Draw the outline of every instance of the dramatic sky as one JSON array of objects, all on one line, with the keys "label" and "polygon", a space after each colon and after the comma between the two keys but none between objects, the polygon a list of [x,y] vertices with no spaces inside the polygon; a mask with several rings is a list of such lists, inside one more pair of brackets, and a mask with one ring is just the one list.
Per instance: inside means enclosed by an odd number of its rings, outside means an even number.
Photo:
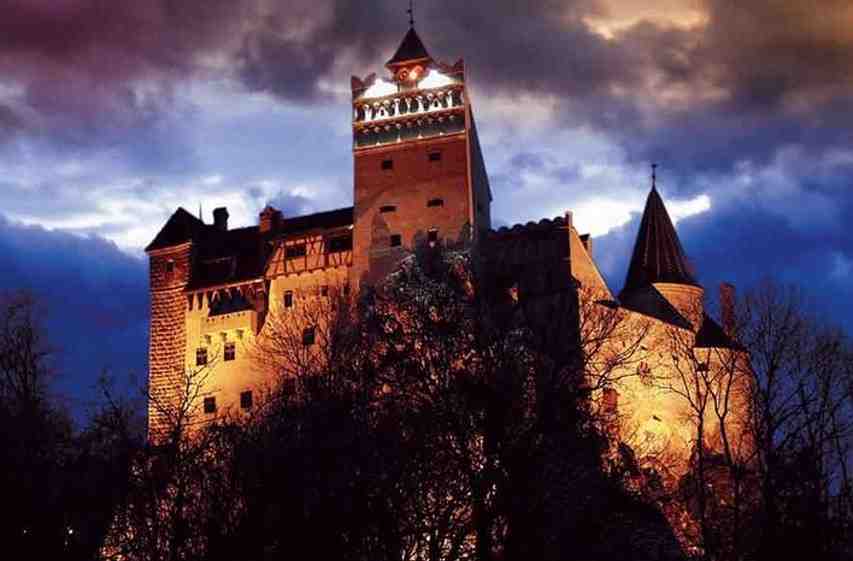
[{"label": "dramatic sky", "polygon": [[[144,379],[147,344],[147,267],[142,249],[177,206],[209,214],[215,206],[229,206],[233,226],[254,224],[258,210],[271,201],[290,215],[351,205],[349,76],[379,71],[406,31],[405,0],[4,0],[0,36],[0,288],[31,288],[44,302],[46,323],[58,352],[58,386],[79,410],[102,368]],[[417,8],[418,29],[432,55],[450,63],[463,56],[495,199],[493,213],[499,226],[574,211],[578,228],[596,235],[595,254],[613,289],[620,288],[648,186],[649,162],[660,163],[659,186],[703,284],[710,289],[726,279],[745,289],[767,275],[806,286],[817,310],[852,328],[853,239],[848,233],[853,214],[853,8],[849,0],[658,0],[420,1]]]}]

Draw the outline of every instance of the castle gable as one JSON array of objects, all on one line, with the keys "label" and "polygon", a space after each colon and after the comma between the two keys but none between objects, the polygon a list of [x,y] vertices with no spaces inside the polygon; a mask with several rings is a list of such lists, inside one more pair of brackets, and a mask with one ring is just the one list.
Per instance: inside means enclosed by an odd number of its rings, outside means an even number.
[{"label": "castle gable", "polygon": [[179,207],[173,214],[154,239],[145,249],[146,252],[154,251],[171,247],[190,241],[204,228],[204,223],[181,207]]}]

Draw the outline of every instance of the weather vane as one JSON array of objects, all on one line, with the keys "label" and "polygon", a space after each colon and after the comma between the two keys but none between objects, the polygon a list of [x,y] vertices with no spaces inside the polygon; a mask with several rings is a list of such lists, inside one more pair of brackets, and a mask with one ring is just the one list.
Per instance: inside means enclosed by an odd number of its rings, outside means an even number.
[{"label": "weather vane", "polygon": [[658,166],[658,164],[656,163],[652,163],[651,168],[652,166],[652,189],[656,189],[656,170]]},{"label": "weather vane", "polygon": [[409,0],[409,7],[407,11],[407,12],[409,16],[409,21],[410,27],[414,28],[414,0]]}]

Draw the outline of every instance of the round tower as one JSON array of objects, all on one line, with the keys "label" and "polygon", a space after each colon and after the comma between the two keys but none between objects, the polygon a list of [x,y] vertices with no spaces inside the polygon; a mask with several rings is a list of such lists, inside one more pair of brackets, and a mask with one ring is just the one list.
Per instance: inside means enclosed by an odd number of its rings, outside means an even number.
[{"label": "round tower", "polygon": [[704,317],[704,290],[696,279],[662,199],[656,187],[654,173],[652,187],[648,196],[624,287],[619,297],[625,306],[674,324],[688,324],[695,331],[701,327]]}]

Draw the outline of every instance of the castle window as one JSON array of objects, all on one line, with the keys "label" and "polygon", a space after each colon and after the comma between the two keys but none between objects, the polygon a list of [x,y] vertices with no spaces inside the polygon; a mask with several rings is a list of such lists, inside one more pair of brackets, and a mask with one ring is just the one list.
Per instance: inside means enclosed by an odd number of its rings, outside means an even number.
[{"label": "castle window", "polygon": [[229,342],[225,344],[224,351],[224,361],[231,361],[235,360],[236,356],[236,344],[233,342]]},{"label": "castle window", "polygon": [[326,297],[328,297],[329,293],[329,289],[328,285],[321,285],[320,290],[321,296]]},{"label": "castle window", "polygon": [[216,397],[205,397],[203,401],[203,409],[205,414],[214,414],[216,411]]},{"label": "castle window", "polygon": [[427,235],[427,239],[430,244],[435,244],[438,240],[438,230],[436,229],[430,229]]},{"label": "castle window", "polygon": [[345,236],[340,236],[329,239],[328,244],[328,253],[338,253],[352,250],[352,235],[347,235]]},{"label": "castle window", "polygon": [[304,329],[303,332],[302,341],[304,346],[310,346],[315,344],[316,332],[315,327],[312,326]]},{"label": "castle window", "polygon": [[300,257],[304,257],[307,253],[307,248],[306,244],[302,243],[285,247],[285,258],[290,259]]},{"label": "castle window", "polygon": [[293,306],[293,292],[291,291],[286,291],[284,294],[283,301],[285,309],[286,308],[292,308]]},{"label": "castle window", "polygon": [[349,296],[350,294],[350,286],[348,283],[344,285],[344,295]]},{"label": "castle window", "polygon": [[394,205],[384,205],[380,207],[380,213],[386,213],[395,212],[398,208]]},{"label": "castle window", "polygon": [[207,365],[208,361],[208,356],[206,348],[201,347],[197,349],[196,354],[196,366],[202,366]]},{"label": "castle window", "polygon": [[707,362],[699,362],[696,368],[697,372],[708,372],[709,370],[709,366]]},{"label": "castle window", "polygon": [[394,163],[392,159],[386,159],[382,161],[381,165],[381,169],[384,170],[393,170],[393,165]]},{"label": "castle window", "polygon": [[392,234],[390,237],[390,246],[393,247],[398,247],[402,245],[402,238],[400,234]]},{"label": "castle window", "polygon": [[427,207],[443,207],[444,203],[443,199],[439,198],[433,198],[435,199],[430,199],[427,203]]},{"label": "castle window", "polygon": [[245,410],[251,409],[253,406],[253,396],[252,391],[243,391],[240,395],[240,407]]},{"label": "castle window", "polygon": [[442,157],[442,153],[438,151],[433,151],[428,154],[428,160],[431,162],[436,162],[441,161]]},{"label": "castle window", "polygon": [[175,266],[175,262],[170,259],[166,261],[165,267],[166,273],[170,274],[174,272]]}]

